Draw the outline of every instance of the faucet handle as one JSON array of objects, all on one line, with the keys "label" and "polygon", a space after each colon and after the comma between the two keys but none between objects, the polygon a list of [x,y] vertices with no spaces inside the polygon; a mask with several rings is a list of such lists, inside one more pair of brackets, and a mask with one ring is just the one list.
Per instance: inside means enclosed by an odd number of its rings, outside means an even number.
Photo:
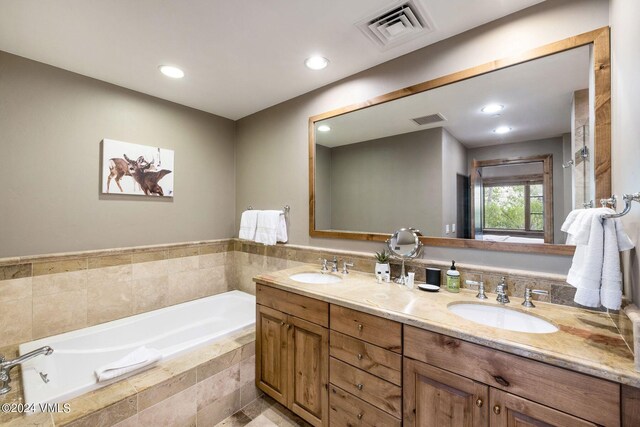
[{"label": "faucet handle", "polygon": [[321,273],[322,272],[327,272],[328,270],[328,265],[327,267],[328,261],[328,260],[324,258],[319,258],[319,259],[322,263]]},{"label": "faucet handle", "polygon": [[353,267],[354,265],[354,263],[353,262],[349,263],[347,261],[343,261],[343,267],[342,274],[349,274],[348,267]]},{"label": "faucet handle", "polygon": [[534,308],[535,306],[532,301],[532,296],[533,294],[544,295],[548,295],[549,293],[548,291],[544,290],[532,289],[528,287],[525,288],[524,300],[522,304],[522,306],[529,308]]},{"label": "faucet handle", "polygon": [[483,300],[488,298],[485,293],[484,283],[483,281],[465,280],[465,284],[472,286],[478,286],[478,294],[477,292],[476,298]]}]

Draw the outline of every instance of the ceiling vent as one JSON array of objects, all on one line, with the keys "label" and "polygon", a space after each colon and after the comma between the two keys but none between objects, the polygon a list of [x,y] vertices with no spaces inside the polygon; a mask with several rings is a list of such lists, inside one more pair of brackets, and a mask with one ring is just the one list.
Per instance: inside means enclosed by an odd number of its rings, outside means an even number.
[{"label": "ceiling vent", "polygon": [[411,0],[398,3],[373,16],[356,23],[357,27],[382,50],[389,49],[414,38],[433,31],[434,25],[429,17],[416,0]]},{"label": "ceiling vent", "polygon": [[439,113],[433,114],[416,118],[410,119],[420,126],[432,124],[441,122],[446,121],[446,119],[442,114]]}]

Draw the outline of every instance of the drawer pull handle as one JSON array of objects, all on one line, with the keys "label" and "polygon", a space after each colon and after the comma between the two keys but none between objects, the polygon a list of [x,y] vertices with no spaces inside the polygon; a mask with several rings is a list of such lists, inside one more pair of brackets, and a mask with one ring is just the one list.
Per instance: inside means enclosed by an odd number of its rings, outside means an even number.
[{"label": "drawer pull handle", "polygon": [[363,415],[363,413],[359,413],[358,412],[357,417],[359,420],[362,419]]},{"label": "drawer pull handle", "polygon": [[482,407],[484,402],[483,401],[481,398],[478,398],[475,403],[477,407]]},{"label": "drawer pull handle", "polygon": [[361,331],[363,330],[363,326],[362,324],[358,324],[358,330]]},{"label": "drawer pull handle", "polygon": [[363,355],[359,353],[357,356],[358,360],[362,360],[363,356]]},{"label": "drawer pull handle", "polygon": [[363,384],[359,383],[360,384],[356,384],[356,387],[359,389],[357,390],[362,390],[363,388]]},{"label": "drawer pull handle", "polygon": [[493,410],[494,414],[499,415],[501,412],[501,407],[499,405],[495,405],[493,408]]},{"label": "drawer pull handle", "polygon": [[510,384],[507,380],[500,376],[494,376],[495,381],[499,384],[505,387],[508,387]]}]

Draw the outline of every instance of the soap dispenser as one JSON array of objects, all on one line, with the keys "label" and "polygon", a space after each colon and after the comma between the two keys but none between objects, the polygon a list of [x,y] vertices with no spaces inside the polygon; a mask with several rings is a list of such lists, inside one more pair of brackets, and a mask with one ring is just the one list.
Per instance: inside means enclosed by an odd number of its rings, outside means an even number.
[{"label": "soap dispenser", "polygon": [[447,279],[446,280],[446,288],[449,292],[458,293],[460,290],[460,274],[457,270],[455,266],[455,261],[452,261],[452,265],[446,274]]}]

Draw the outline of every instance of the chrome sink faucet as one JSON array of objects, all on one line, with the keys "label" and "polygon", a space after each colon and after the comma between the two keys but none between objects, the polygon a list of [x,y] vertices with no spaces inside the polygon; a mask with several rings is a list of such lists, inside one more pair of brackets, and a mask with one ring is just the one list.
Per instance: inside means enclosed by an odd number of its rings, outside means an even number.
[{"label": "chrome sink faucet", "polygon": [[478,292],[476,296],[476,298],[483,300],[488,298],[485,293],[484,282],[482,281],[467,280],[464,282],[468,285],[473,286],[478,286]]},{"label": "chrome sink faucet", "polygon": [[0,396],[7,393],[11,390],[10,381],[11,383],[10,370],[14,367],[40,355],[49,355],[53,353],[53,349],[49,346],[45,346],[32,351],[12,360],[6,360],[4,357],[0,356]]},{"label": "chrome sink faucet", "polygon": [[343,261],[343,267],[342,274],[349,274],[349,272],[348,268],[354,266],[354,264],[353,262],[349,263],[347,261]]},{"label": "chrome sink faucet", "polygon": [[334,256],[333,259],[332,263],[332,267],[331,272],[336,273],[338,272],[338,260],[337,256]]},{"label": "chrome sink faucet", "polygon": [[532,301],[532,298],[533,294],[544,295],[548,295],[548,291],[543,290],[533,289],[526,287],[525,289],[524,300],[522,304],[522,306],[529,308],[534,308],[535,306]]},{"label": "chrome sink faucet", "polygon": [[504,304],[511,303],[507,294],[508,289],[505,277],[503,275],[500,282],[497,286],[496,290],[497,294],[497,296],[496,300],[501,304]]},{"label": "chrome sink faucet", "polygon": [[328,260],[323,258],[319,258],[320,261],[322,262],[321,273],[325,273],[329,271],[328,266]]}]

